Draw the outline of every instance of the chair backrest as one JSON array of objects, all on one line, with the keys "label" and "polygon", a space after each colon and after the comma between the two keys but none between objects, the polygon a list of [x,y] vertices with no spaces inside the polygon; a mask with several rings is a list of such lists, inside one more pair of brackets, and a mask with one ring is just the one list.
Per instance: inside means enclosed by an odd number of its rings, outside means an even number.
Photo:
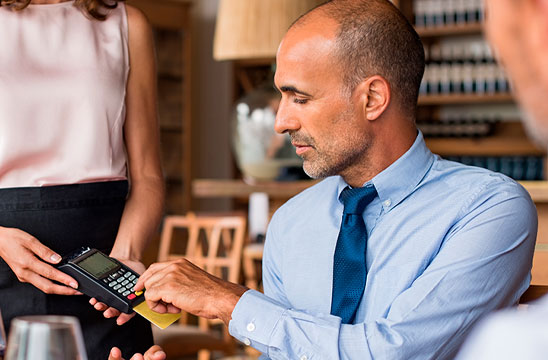
[{"label": "chair backrest", "polygon": [[[200,216],[190,213],[185,216],[177,215],[165,216],[160,242],[158,261],[164,261],[185,258],[210,273],[231,282],[237,283],[239,279],[246,226],[246,217],[242,215],[219,216],[219,215]],[[221,349],[229,354],[234,353],[235,344],[224,323],[217,319],[211,320],[198,318],[198,325],[201,330],[210,332],[212,326],[217,324],[222,326],[222,346],[216,350]],[[207,346],[198,353],[198,360],[211,359],[211,354]],[[183,313],[179,323],[184,326],[188,321],[187,313]]]},{"label": "chair backrest", "polygon": [[161,238],[158,261],[166,261],[184,257],[196,265],[208,272],[231,282],[238,282],[240,274],[241,259],[245,236],[246,220],[245,216],[236,215],[226,216],[198,216],[190,213],[184,216],[174,215],[165,217]]},{"label": "chair backrest", "polygon": [[544,285],[535,285],[531,284],[529,287],[521,297],[519,301],[520,304],[527,304],[534,301],[547,294],[548,294],[548,286]]}]

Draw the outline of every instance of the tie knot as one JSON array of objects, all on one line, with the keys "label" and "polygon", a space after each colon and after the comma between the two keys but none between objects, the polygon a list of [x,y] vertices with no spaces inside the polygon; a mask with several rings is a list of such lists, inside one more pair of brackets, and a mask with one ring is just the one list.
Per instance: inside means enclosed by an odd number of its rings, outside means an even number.
[{"label": "tie knot", "polygon": [[359,188],[351,188],[347,186],[341,193],[339,200],[343,203],[344,207],[343,214],[350,214],[361,215],[364,211],[367,205],[376,197],[377,193],[375,188],[372,184],[368,186]]}]

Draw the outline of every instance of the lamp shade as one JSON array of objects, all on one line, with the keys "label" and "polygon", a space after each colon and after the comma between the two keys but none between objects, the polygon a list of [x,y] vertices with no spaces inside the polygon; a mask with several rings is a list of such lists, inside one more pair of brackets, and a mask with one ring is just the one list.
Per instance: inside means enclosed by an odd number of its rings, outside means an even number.
[{"label": "lamp shade", "polygon": [[280,42],[290,25],[301,15],[313,7],[326,1],[324,0],[220,0],[218,11],[214,43],[214,59],[219,60],[251,59],[274,58]]}]

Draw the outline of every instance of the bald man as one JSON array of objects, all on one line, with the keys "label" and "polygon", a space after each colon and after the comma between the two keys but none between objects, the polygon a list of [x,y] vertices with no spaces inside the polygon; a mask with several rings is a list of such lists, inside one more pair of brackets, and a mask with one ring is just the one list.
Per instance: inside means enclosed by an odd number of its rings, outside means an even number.
[{"label": "bald man", "polygon": [[311,177],[326,179],[286,202],[274,215],[268,229],[263,262],[264,294],[212,277],[185,260],[152,265],[141,277],[135,289],[147,288],[146,297],[150,307],[161,312],[182,309],[203,317],[223,319],[233,336],[261,351],[266,359],[453,359],[469,329],[487,312],[515,304],[528,285],[536,232],[536,210],[527,192],[510,178],[481,169],[443,160],[430,152],[415,125],[415,113],[419,87],[424,69],[424,47],[410,24],[392,4],[385,0],[333,0],[307,13],[290,28],[278,49],[275,85],[283,95],[275,123],[276,132],[289,134],[306,171]]},{"label": "bald man", "polygon": [[[548,70],[548,0],[487,0],[486,5],[488,15],[485,26],[488,38],[498,54],[500,62],[504,65],[509,76],[513,82],[515,94],[524,112],[524,120],[531,136],[546,147],[548,142]],[[548,298],[545,297],[524,310],[508,310],[497,314],[481,325],[471,337],[459,357],[460,360],[509,360],[513,359],[544,360],[548,355]]]}]

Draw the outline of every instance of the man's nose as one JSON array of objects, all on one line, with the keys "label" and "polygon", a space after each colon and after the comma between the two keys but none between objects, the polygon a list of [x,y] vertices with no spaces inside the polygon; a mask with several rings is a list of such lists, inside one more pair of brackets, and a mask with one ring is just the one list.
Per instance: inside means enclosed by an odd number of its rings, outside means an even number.
[{"label": "man's nose", "polygon": [[290,131],[298,130],[300,127],[300,123],[297,118],[296,114],[295,114],[285,105],[285,101],[282,100],[279,108],[277,113],[274,127],[276,132],[281,134]]}]

